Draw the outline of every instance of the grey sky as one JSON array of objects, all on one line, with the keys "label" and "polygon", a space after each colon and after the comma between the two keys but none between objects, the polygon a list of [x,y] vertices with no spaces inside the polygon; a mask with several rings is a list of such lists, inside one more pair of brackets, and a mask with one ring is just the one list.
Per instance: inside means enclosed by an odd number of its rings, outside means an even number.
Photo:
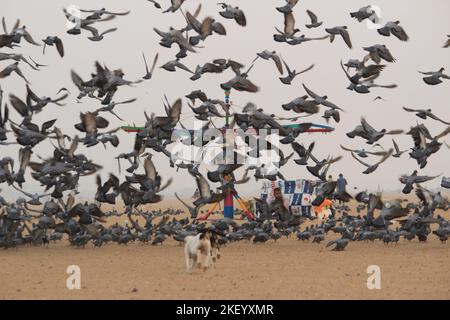
[{"label": "grey sky", "polygon": [[[336,125],[336,132],[328,135],[317,134],[301,136],[298,140],[307,144],[316,140],[315,154],[322,159],[330,155],[344,155],[344,160],[332,166],[333,177],[343,171],[352,186],[374,189],[380,186],[386,189],[399,189],[398,175],[410,172],[417,168],[417,163],[406,154],[400,159],[390,159],[374,173],[368,176],[361,174],[364,168],[339,148],[339,143],[353,148],[370,147],[360,139],[350,140],[344,135],[357,125],[362,114],[377,129],[409,129],[418,119],[412,114],[405,113],[401,107],[430,108],[446,120],[450,119],[448,81],[436,87],[425,86],[417,70],[430,71],[449,66],[450,51],[441,48],[450,31],[449,2],[445,0],[422,1],[384,0],[369,2],[355,0],[335,1],[314,0],[300,1],[294,11],[298,27],[309,36],[325,35],[324,27],[347,25],[354,45],[354,50],[348,49],[340,37],[332,44],[328,41],[312,42],[296,46],[273,42],[274,26],[283,27],[283,16],[274,9],[285,1],[260,0],[256,1],[230,0],[229,3],[241,7],[247,15],[248,27],[242,28],[231,20],[225,20],[218,15],[219,8],[214,1],[185,0],[184,10],[194,11],[200,1],[204,5],[200,17],[211,15],[224,24],[229,34],[225,37],[215,35],[207,40],[197,54],[191,54],[182,61],[192,69],[197,65],[218,58],[230,58],[248,65],[259,51],[266,49],[279,51],[288,64],[298,70],[315,63],[314,69],[296,79],[292,86],[283,86],[272,62],[258,61],[249,78],[262,88],[258,94],[231,92],[234,104],[242,106],[251,101],[269,113],[289,115],[280,108],[282,104],[305,94],[301,84],[305,84],[317,93],[329,96],[330,100],[345,109],[341,123]],[[14,50],[50,66],[37,73],[23,64],[22,68],[31,82],[33,90],[40,95],[53,96],[59,88],[66,87],[76,94],[76,89],[70,79],[70,69],[74,69],[86,80],[94,69],[94,62],[98,60],[113,69],[122,68],[128,80],[135,80],[143,76],[145,71],[141,55],[143,50],[151,61],[155,53],[160,52],[159,66],[174,57],[178,48],[167,49],[158,45],[159,38],[152,29],[166,30],[171,26],[179,28],[185,24],[181,12],[163,14],[146,0],[121,1],[115,0],[48,0],[42,1],[2,0],[1,8],[10,29],[18,17],[37,41],[49,35],[58,35],[64,40],[66,58],[61,59],[54,48],[48,48],[46,56],[42,56],[42,48],[34,47],[24,42],[21,48]],[[224,94],[218,85],[232,78],[230,71],[218,75],[208,74],[196,82],[189,81],[189,74],[183,71],[172,73],[157,68],[153,79],[134,88],[120,88],[114,100],[119,101],[135,97],[139,100],[131,105],[117,107],[118,114],[126,120],[125,124],[143,124],[143,111],[164,114],[162,99],[165,93],[172,102],[196,89],[203,89],[210,97],[222,99]],[[359,95],[346,89],[348,84],[339,64],[340,59],[362,58],[364,54],[362,47],[377,44],[387,44],[397,61],[386,68],[379,80],[383,84],[397,83],[399,88],[392,90],[374,89],[370,95]],[[105,36],[105,40],[97,43],[88,40],[85,33],[79,36],[66,35],[66,21],[61,8],[73,4],[85,9],[97,9],[104,7],[112,11],[131,10],[131,14],[100,25],[100,31],[114,26],[120,29],[116,32]],[[386,38],[349,17],[349,13],[369,4],[380,6],[383,21],[399,20],[410,36],[410,41],[405,43],[393,37]],[[97,109],[101,105],[96,101],[84,99],[82,104],[77,104],[73,95],[64,107],[50,106],[34,118],[39,124],[45,119],[58,118],[56,125],[69,135],[76,134],[73,124],[79,121],[79,112]],[[134,134],[120,133],[121,144],[116,150],[109,145],[106,151],[101,145],[87,149],[79,149],[90,158],[104,166],[103,178],[110,172],[118,174],[117,163],[112,157],[132,149]],[[170,167],[166,157],[158,155],[155,162],[157,168],[166,179],[171,176],[176,180],[164,194],[194,189],[195,180],[181,170],[177,173]],[[430,175],[443,174],[450,175],[448,168],[450,151],[444,147],[439,153],[432,156],[427,167],[421,173]],[[14,75],[1,81],[5,97],[11,92],[25,99],[25,83]],[[281,170],[287,178],[312,178],[306,170],[292,162]],[[319,29],[309,30],[303,26],[309,22],[306,9],[314,11],[325,24]],[[80,190],[83,196],[89,196],[95,189],[94,176],[81,178]],[[33,161],[37,156],[48,157],[52,149],[47,140],[34,149]],[[446,127],[432,120],[423,121],[435,136]],[[395,136],[402,149],[412,147],[412,141],[409,136]],[[0,146],[0,156],[17,156],[18,148]],[[193,119],[184,99],[184,125],[191,126]],[[30,177],[23,188],[32,191],[39,190],[38,185]],[[253,182],[240,189],[247,192],[258,189],[261,182]],[[305,120],[319,123],[326,123],[318,114]],[[393,145],[388,135],[380,141],[387,149]],[[112,127],[124,124],[108,114]],[[371,102],[379,94],[388,101]],[[10,117],[19,121],[19,116],[13,109]],[[1,185],[7,195],[15,194],[5,186]],[[168,7],[169,0],[159,0],[164,8]],[[436,187],[439,181],[435,180],[427,186]]]}]

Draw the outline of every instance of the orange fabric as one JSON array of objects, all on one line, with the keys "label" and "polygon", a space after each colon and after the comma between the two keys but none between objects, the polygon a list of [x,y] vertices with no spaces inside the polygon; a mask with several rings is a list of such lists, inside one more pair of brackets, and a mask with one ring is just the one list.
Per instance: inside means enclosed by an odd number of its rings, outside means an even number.
[{"label": "orange fabric", "polygon": [[325,199],[320,205],[315,207],[314,210],[314,211],[316,214],[316,215],[320,213],[323,209],[326,209],[332,206],[332,201],[328,199]]}]

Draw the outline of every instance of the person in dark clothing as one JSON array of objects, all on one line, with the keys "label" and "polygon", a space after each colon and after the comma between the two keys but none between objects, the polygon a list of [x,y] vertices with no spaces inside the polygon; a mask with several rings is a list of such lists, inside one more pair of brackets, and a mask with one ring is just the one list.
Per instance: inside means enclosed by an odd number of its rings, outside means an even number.
[{"label": "person in dark clothing", "polygon": [[282,221],[288,221],[290,217],[290,213],[288,207],[288,203],[287,199],[284,198],[280,188],[275,188],[274,191],[274,199],[270,204],[270,210],[271,212],[275,212],[278,219]]},{"label": "person in dark clothing", "polygon": [[[346,193],[347,181],[343,175],[344,174],[340,173],[338,178],[337,181],[337,193],[340,195]],[[340,204],[344,204],[343,203],[340,199],[339,202]]]}]

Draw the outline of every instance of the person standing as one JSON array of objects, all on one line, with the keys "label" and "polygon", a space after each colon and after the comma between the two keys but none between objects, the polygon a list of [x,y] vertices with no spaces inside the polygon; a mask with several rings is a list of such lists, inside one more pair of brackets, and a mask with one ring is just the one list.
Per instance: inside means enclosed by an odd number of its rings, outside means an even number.
[{"label": "person standing", "polygon": [[[342,195],[342,194],[346,193],[347,181],[343,175],[344,174],[340,173],[338,178],[337,181],[337,191],[338,195]],[[341,204],[344,202],[341,200],[339,200],[339,203]]]},{"label": "person standing", "polygon": [[289,200],[284,197],[282,192],[280,188],[275,188],[273,191],[274,200],[270,202],[270,211],[276,213],[277,219],[278,220],[284,221],[288,221],[290,217],[290,213],[288,208],[289,206]]}]

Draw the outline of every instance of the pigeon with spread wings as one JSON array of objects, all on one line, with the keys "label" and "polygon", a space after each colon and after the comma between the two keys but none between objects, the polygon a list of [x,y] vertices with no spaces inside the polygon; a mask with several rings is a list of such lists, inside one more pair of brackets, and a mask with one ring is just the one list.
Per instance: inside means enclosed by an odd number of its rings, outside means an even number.
[{"label": "pigeon with spread wings", "polygon": [[353,158],[355,159],[362,164],[368,168],[362,173],[367,174],[368,174],[372,173],[378,169],[379,165],[386,161],[392,154],[393,153],[393,149],[390,149],[389,151],[385,153],[385,154],[379,161],[372,165],[364,162],[359,158],[355,156],[355,155],[352,151],[351,153]]}]

